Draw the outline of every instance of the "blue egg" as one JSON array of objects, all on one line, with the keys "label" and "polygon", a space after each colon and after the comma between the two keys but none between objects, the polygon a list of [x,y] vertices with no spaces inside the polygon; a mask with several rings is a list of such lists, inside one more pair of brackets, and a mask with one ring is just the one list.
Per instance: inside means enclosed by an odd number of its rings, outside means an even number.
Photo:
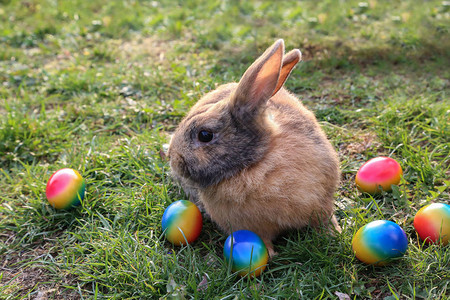
[{"label": "blue egg", "polygon": [[407,249],[408,243],[407,236],[401,227],[392,221],[382,220],[378,220],[369,223],[360,228],[352,239],[352,248],[357,258],[365,263],[380,266],[385,265],[391,261],[389,260],[403,256]]},{"label": "blue egg", "polygon": [[240,276],[244,276],[250,273],[250,276],[255,277],[259,276],[266,267],[268,260],[268,254],[267,249],[262,239],[258,235],[251,231],[247,230],[240,230],[232,233],[227,239],[224,246],[224,256],[227,263],[232,263],[232,272],[238,272]]}]

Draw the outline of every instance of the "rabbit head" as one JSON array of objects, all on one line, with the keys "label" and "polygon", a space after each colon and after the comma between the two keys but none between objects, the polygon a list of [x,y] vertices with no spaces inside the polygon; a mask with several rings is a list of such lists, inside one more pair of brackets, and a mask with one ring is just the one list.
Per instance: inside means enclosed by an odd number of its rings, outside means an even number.
[{"label": "rabbit head", "polygon": [[301,59],[301,52],[296,49],[284,56],[284,45],[283,40],[278,40],[259,57],[247,70],[238,83],[225,84],[201,98],[180,124],[172,137],[168,151],[171,168],[175,176],[185,185],[199,188],[203,188],[214,185],[246,168],[256,162],[260,161],[270,147],[270,135],[275,128],[266,115],[267,101],[280,90],[293,68]]}]

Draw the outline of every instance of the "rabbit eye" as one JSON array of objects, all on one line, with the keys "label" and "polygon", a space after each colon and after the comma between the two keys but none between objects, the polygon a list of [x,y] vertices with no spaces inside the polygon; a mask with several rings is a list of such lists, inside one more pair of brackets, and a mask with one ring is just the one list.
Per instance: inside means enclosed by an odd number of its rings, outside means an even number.
[{"label": "rabbit eye", "polygon": [[198,139],[200,142],[207,143],[213,140],[214,134],[211,132],[205,130],[201,130],[198,135]]}]

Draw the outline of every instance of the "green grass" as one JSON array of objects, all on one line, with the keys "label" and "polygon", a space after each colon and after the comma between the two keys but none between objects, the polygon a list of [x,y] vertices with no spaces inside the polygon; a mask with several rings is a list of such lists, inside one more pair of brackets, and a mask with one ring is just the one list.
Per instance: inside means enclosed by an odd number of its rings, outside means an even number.
[{"label": "green grass", "polygon": [[[450,299],[450,246],[424,246],[411,225],[418,208],[432,202],[449,203],[450,170],[449,31],[450,8],[447,1],[202,1],[7,1],[0,2],[0,190],[0,298],[82,299],[196,298],[200,299],[271,298],[336,299],[346,293],[352,299]],[[261,277],[254,279],[240,278],[231,273],[222,256],[225,237],[206,217],[200,239],[190,246],[175,249],[163,238],[160,223],[164,209],[173,201],[186,197],[170,177],[168,162],[162,155],[170,133],[199,97],[219,84],[237,80],[253,60],[278,37],[285,40],[287,49],[301,48],[304,60],[294,71],[286,84],[315,114],[341,157],[342,181],[336,195],[336,212],[344,233],[334,237],[308,229],[286,233],[275,242],[277,253]],[[405,256],[386,267],[366,266],[355,258],[351,250],[351,240],[357,229],[376,218],[396,221],[407,232],[409,247]],[[355,173],[364,161],[379,155],[388,155],[400,162],[404,171],[403,182],[391,192],[374,197],[359,192],[354,183]],[[87,196],[80,208],[56,212],[45,200],[45,184],[53,172],[64,167],[78,169],[87,181]]]}]

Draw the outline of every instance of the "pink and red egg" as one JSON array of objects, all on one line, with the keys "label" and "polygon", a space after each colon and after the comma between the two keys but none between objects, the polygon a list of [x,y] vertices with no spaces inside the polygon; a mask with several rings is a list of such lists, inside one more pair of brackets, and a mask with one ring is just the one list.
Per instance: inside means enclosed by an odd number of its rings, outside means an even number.
[{"label": "pink and red egg", "polygon": [[382,190],[387,191],[391,191],[391,185],[398,185],[403,174],[400,164],[394,159],[387,157],[376,157],[368,161],[361,166],[356,175],[355,181],[358,188],[362,191],[372,194],[380,193]]},{"label": "pink and red egg", "polygon": [[429,244],[434,243],[440,243],[444,245],[448,244],[450,237],[450,205],[442,203],[434,203],[425,206],[420,209],[415,215],[413,224],[420,238]]},{"label": "pink and red egg", "polygon": [[70,168],[65,168],[57,171],[52,174],[47,183],[46,190],[46,196],[50,205],[57,209],[67,209],[79,205],[84,198],[86,186],[85,181],[78,171]]}]

